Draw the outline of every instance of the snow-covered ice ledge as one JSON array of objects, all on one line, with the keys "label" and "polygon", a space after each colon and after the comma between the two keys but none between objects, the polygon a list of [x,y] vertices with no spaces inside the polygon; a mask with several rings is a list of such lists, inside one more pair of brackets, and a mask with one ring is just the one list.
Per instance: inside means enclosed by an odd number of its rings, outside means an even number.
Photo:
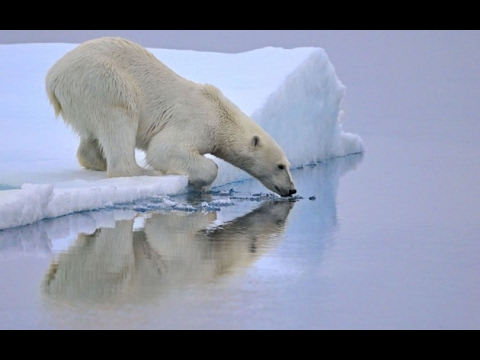
[{"label": "snow-covered ice ledge", "polygon": [[[61,56],[75,46],[70,44],[30,44],[26,45],[0,45],[0,183],[20,189],[0,191],[0,229],[30,224],[42,219],[62,216],[70,213],[98,209],[114,203],[124,203],[155,196],[179,194],[186,191],[187,179],[183,176],[172,176],[157,178],[106,179],[104,173],[94,173],[80,169],[75,158],[77,138],[61,121],[55,120],[44,91],[44,77],[49,67]],[[340,104],[346,88],[338,79],[325,51],[317,48],[298,48],[294,49],[264,48],[239,54],[226,54],[178,50],[150,49],[155,55],[179,74],[194,81],[216,85],[246,113],[252,115],[282,146],[294,167],[334,157],[363,152],[363,144],[359,136],[343,132],[340,121],[341,113]],[[219,185],[250,177],[246,173],[216,158],[219,165],[219,175],[214,185]]]},{"label": "snow-covered ice ledge", "polygon": [[114,203],[128,203],[156,196],[175,194],[185,191],[188,181],[187,176],[168,176],[160,178],[145,177],[110,179],[101,180],[83,187],[61,188],[56,188],[54,184],[24,184],[20,190],[0,191],[0,229],[8,228],[30,224],[43,219],[58,217],[78,212],[104,208],[110,206]]}]

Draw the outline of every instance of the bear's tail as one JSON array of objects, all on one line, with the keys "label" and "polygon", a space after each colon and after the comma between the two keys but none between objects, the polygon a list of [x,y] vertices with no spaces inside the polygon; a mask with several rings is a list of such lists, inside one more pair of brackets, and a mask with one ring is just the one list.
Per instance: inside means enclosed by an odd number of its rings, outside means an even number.
[{"label": "bear's tail", "polygon": [[62,108],[60,103],[57,98],[55,94],[54,89],[52,89],[52,87],[47,84],[46,90],[49,100],[51,104],[54,108],[55,114],[56,117],[60,116],[62,112]]}]

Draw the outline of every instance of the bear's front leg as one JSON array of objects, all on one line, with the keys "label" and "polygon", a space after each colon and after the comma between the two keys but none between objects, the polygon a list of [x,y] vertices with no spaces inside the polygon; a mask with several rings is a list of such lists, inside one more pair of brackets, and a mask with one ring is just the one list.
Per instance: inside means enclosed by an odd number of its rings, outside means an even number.
[{"label": "bear's front leg", "polygon": [[218,166],[213,160],[209,159],[202,155],[198,155],[198,159],[196,159],[197,164],[190,169],[189,175],[189,184],[194,190],[199,191],[209,191],[218,174]]},{"label": "bear's front leg", "polygon": [[211,187],[218,174],[218,165],[213,161],[200,154],[189,145],[175,144],[171,144],[171,141],[160,141],[159,136],[151,143],[147,152],[147,163],[154,169],[170,175],[187,175],[189,179],[189,185],[192,189],[200,191],[208,191]]}]

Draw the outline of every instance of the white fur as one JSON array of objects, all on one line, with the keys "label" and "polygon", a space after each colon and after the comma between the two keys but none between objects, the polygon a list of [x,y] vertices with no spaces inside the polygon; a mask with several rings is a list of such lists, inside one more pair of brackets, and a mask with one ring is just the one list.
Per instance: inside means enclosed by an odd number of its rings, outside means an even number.
[{"label": "white fur", "polygon": [[[69,52],[54,64],[46,76],[46,90],[57,115],[61,116],[80,135],[80,143],[77,154],[80,164],[88,169],[107,171],[109,177],[170,174],[188,175],[190,184],[198,189],[208,189],[216,178],[218,167],[212,160],[206,158],[203,154],[212,154],[244,170],[259,180],[269,189],[283,196],[287,196],[295,192],[287,158],[278,144],[257,124],[234,105],[215,86],[198,84],[183,78],[164,65],[151,52],[126,39],[106,37],[86,42]],[[148,164],[155,170],[149,170],[139,167],[135,159],[135,148],[146,151]]]}]

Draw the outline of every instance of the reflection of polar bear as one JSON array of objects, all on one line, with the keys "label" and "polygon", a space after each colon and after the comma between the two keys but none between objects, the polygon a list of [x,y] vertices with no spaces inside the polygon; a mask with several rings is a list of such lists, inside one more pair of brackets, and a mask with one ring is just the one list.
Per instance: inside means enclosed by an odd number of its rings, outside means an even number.
[{"label": "reflection of polar bear", "polygon": [[144,228],[133,232],[133,220],[119,221],[114,229],[99,229],[92,235],[80,235],[68,252],[60,254],[58,258],[51,266],[44,283],[44,292],[47,297],[70,302],[87,301],[104,302],[145,299],[173,288],[178,288],[186,284],[204,283],[226,274],[249,266],[276,243],[283,233],[286,219],[294,203],[288,202],[276,202],[264,204],[251,212],[219,227],[210,228],[217,215],[213,213],[180,213],[154,214],[146,220]]},{"label": "reflection of polar bear", "polygon": [[49,70],[46,79],[46,90],[57,115],[61,114],[63,118],[80,136],[80,144],[77,154],[80,164],[88,169],[106,170],[110,177],[160,174],[139,167],[135,159],[135,147],[146,151],[148,164],[155,170],[165,174],[184,174],[189,176],[190,184],[197,188],[208,189],[216,178],[218,169],[214,162],[202,155],[210,153],[244,170],[259,180],[270,190],[282,196],[289,196],[296,193],[289,169],[289,163],[280,146],[257,124],[234,105],[215,86],[198,84],[185,79],[175,73],[142,47],[125,39],[107,37],[86,42],[68,53]]}]

